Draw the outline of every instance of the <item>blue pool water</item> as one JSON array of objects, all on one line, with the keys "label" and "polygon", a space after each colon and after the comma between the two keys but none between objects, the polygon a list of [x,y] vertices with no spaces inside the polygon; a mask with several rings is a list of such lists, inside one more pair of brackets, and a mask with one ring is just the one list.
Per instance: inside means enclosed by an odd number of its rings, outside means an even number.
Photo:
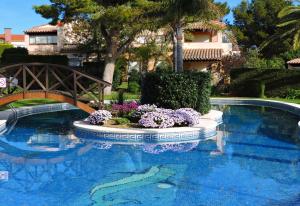
[{"label": "blue pool water", "polygon": [[216,153],[217,147],[216,142],[212,141],[200,142],[196,141],[179,144],[171,143],[160,145],[151,144],[143,145],[126,145],[90,139],[80,139],[73,135],[72,121],[84,118],[86,114],[77,110],[36,115],[20,119],[15,128],[8,134],[0,138],[0,206],[51,206],[62,205],[70,206],[113,205],[132,206],[136,205],[151,206],[243,206],[247,205],[266,206],[289,206],[300,205],[300,134],[297,124],[300,117],[275,109],[249,106],[226,106],[217,108],[224,110],[224,124],[220,126],[218,134],[218,150],[223,150],[223,154]]}]

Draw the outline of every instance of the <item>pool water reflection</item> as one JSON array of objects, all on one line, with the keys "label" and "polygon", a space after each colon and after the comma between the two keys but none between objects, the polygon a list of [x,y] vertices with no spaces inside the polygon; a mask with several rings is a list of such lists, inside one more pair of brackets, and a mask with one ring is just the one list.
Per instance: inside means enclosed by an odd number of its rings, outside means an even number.
[{"label": "pool water reflection", "polygon": [[182,143],[148,144],[126,144],[122,142],[110,142],[93,139],[81,139],[73,135],[72,121],[84,118],[86,114],[77,110],[31,116],[20,120],[13,131],[0,138],[0,173],[7,173],[7,178],[0,179],[0,205],[10,206],[19,205],[47,205],[51,206],[62,205],[129,205],[173,206],[214,205],[228,206],[251,205],[300,205],[300,141],[298,123],[300,117],[281,111],[269,108],[246,106],[226,106],[218,108],[224,109],[224,124],[219,127],[217,145],[215,141],[194,141]]}]

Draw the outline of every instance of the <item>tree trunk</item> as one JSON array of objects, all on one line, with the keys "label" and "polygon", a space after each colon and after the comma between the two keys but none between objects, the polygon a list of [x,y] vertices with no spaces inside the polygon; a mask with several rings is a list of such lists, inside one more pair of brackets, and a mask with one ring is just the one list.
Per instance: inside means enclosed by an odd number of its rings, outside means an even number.
[{"label": "tree trunk", "polygon": [[[110,57],[106,58],[105,63],[105,67],[103,75],[103,80],[108,82],[111,83],[113,82],[113,78],[115,67],[115,60],[112,58],[108,58]],[[111,86],[104,88],[104,94],[107,95],[111,94],[112,86]]]},{"label": "tree trunk", "polygon": [[173,42],[173,67],[175,72],[177,72],[178,68],[177,70],[177,58],[178,60],[177,51],[177,40],[175,32],[174,31],[172,40]]},{"label": "tree trunk", "polygon": [[176,55],[177,56],[176,63],[176,72],[183,72],[183,30],[181,25],[178,25],[177,24],[175,33],[176,37],[176,50],[177,48]]}]

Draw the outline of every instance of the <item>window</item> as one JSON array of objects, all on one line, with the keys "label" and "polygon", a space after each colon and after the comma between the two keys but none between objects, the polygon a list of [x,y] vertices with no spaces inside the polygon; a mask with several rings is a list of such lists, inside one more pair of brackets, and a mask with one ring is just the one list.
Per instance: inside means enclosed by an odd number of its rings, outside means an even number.
[{"label": "window", "polygon": [[40,35],[38,36],[30,36],[29,43],[32,44],[57,44],[57,36],[55,35]]}]

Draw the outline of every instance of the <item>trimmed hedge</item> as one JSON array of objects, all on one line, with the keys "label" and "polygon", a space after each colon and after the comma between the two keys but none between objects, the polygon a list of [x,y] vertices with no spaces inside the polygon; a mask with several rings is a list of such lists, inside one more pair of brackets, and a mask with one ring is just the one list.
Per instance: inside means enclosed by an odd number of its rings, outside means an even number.
[{"label": "trimmed hedge", "polygon": [[0,43],[0,59],[4,51],[8,49],[13,47],[13,45],[6,43]]},{"label": "trimmed hedge", "polygon": [[142,82],[142,89],[141,104],[155,104],[160,107],[168,108],[172,109],[176,109],[188,107],[192,108],[198,111],[202,114],[208,113],[211,108],[210,102],[211,84],[211,78],[210,73],[196,72],[177,73],[163,72],[152,72],[145,75]]},{"label": "trimmed hedge", "polygon": [[283,69],[257,69],[241,68],[239,69],[232,69],[230,73],[231,77],[231,82],[230,91],[233,95],[237,96],[246,97],[260,97],[261,90],[265,87],[264,92],[267,97],[280,97],[285,98],[287,95],[289,89],[300,89],[300,71],[291,70]]},{"label": "trimmed hedge", "polygon": [[64,65],[68,65],[68,60],[67,56],[63,55],[30,55],[28,54],[28,50],[25,48],[8,48],[4,50],[4,51],[1,58],[1,63],[4,64],[8,64],[27,63],[35,62],[46,63],[59,64]]}]

